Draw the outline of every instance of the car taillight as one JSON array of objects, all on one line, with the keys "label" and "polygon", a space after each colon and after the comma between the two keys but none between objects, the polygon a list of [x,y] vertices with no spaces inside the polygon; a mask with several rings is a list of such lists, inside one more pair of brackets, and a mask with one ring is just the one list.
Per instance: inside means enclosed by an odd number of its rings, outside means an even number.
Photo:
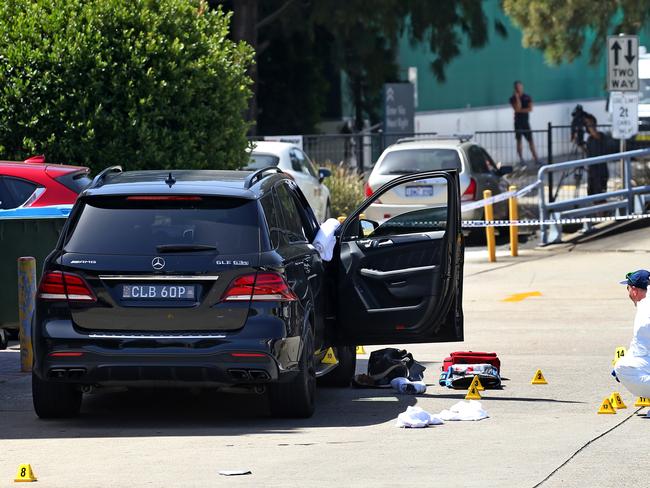
[{"label": "car taillight", "polygon": [[461,201],[465,201],[474,200],[476,199],[477,186],[476,182],[474,178],[470,178],[470,182],[467,188],[461,197]]},{"label": "car taillight", "polygon": [[38,297],[45,300],[51,300],[53,301],[62,300],[88,302],[95,302],[96,298],[94,294],[83,278],[75,274],[71,273],[56,271],[52,271],[46,273],[43,277],[39,286],[38,293]]},{"label": "car taillight", "polygon": [[368,197],[372,196],[373,192],[373,190],[368,183],[367,181],[364,186],[365,196]]},{"label": "car taillight", "polygon": [[280,274],[272,272],[262,272],[255,274],[249,274],[241,276],[233,280],[228,288],[222,296],[221,301],[247,301],[251,300],[262,301],[294,301],[298,298],[289,287],[286,281]]},{"label": "car taillight", "polygon": [[171,195],[167,196],[151,195],[141,195],[139,196],[128,196],[125,200],[132,201],[201,201],[202,197],[198,196],[182,195]]}]

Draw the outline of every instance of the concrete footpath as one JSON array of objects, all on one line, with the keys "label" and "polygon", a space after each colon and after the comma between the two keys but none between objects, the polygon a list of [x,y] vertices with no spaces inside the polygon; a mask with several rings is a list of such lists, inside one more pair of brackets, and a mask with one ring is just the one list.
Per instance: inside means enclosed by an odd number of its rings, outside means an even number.
[{"label": "concrete footpath", "polygon": [[[0,351],[0,486],[11,486],[19,463],[32,463],[40,487],[121,487],[126,486],[179,487],[235,486],[297,487],[317,483],[321,486],[426,487],[526,487],[645,486],[650,476],[647,449],[650,420],[642,417],[648,409],[633,408],[634,398],[609,376],[615,347],[630,344],[634,307],[619,282],[627,272],[650,265],[650,229],[640,229],[583,244],[524,250],[518,259],[501,255],[497,264],[487,264],[483,251],[467,251],[464,296],[466,342],[406,346],[426,367],[427,394],[405,397],[386,390],[319,389],[316,415],[309,420],[278,420],[267,417],[263,397],[221,395],[186,391],[95,394],[84,399],[83,414],[77,420],[39,421],[32,412],[29,377],[18,373],[18,350]],[[396,416],[412,404],[436,413],[462,399],[465,393],[437,386],[441,360],[452,350],[497,351],[502,361],[504,389],[483,392],[482,404],[491,418],[478,422],[451,422],[424,430],[395,428]],[[619,391],[628,408],[613,415],[596,415],[599,405],[613,391]],[[234,477],[219,476],[219,470],[248,469],[252,474]],[[538,367],[543,371],[549,385],[529,384]],[[359,357],[358,372],[365,371],[368,355]]]}]

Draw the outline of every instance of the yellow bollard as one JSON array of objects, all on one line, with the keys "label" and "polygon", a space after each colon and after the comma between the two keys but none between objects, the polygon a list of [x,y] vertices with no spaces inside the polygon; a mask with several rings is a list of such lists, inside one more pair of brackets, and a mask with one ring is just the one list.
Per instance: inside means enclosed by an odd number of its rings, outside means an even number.
[{"label": "yellow bollard", "polygon": [[[486,229],[486,238],[488,251],[489,261],[492,262],[496,262],[495,237],[495,232],[494,227],[488,226]],[[490,221],[494,220],[493,207],[492,203],[486,203],[484,207],[485,209],[485,220]],[[490,198],[492,196],[492,192],[489,190],[484,190],[483,194],[483,198],[486,199]]]},{"label": "yellow bollard", "polygon": [[[510,232],[510,246],[511,256],[518,256],[518,226],[514,225],[511,225],[509,230]],[[509,198],[508,204],[509,208],[509,217],[511,222],[518,220],[518,212],[517,199],[516,195]],[[512,185],[509,187],[509,191],[516,191],[516,186]]]},{"label": "yellow bollard", "polygon": [[37,285],[36,276],[36,267],[35,258],[31,257],[20,257],[18,260],[18,304],[20,335],[20,350],[21,372],[31,372],[32,368],[33,354],[32,350],[31,323],[35,305],[35,297]]}]

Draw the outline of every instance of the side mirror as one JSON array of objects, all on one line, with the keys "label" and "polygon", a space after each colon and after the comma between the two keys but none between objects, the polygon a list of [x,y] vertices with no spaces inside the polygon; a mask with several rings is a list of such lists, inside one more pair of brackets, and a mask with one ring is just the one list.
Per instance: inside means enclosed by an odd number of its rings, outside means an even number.
[{"label": "side mirror", "polygon": [[322,183],[325,178],[330,177],[332,173],[331,172],[329,169],[325,168],[319,168],[319,183]]},{"label": "side mirror", "polygon": [[501,167],[500,165],[497,171],[497,174],[501,176],[512,173],[513,171],[513,166],[511,165],[502,165]]}]

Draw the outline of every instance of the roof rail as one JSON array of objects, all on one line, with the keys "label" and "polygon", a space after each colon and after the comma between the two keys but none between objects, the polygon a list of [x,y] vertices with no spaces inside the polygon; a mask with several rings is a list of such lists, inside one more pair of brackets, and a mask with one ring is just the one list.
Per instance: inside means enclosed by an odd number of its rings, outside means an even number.
[{"label": "roof rail", "polygon": [[112,166],[104,169],[96,176],[88,187],[89,188],[94,188],[101,185],[106,177],[110,174],[115,173],[121,173],[123,170],[121,166],[117,165],[116,166]]},{"label": "roof rail", "polygon": [[265,177],[265,173],[271,171],[275,173],[282,174],[283,172],[282,170],[274,166],[267,166],[256,171],[246,177],[244,186],[246,190]]},{"label": "roof rail", "polygon": [[451,134],[447,135],[441,134],[434,134],[432,135],[425,135],[418,137],[419,136],[405,138],[401,138],[396,141],[396,144],[411,142],[430,140],[452,140],[457,139],[462,143],[470,140],[473,138],[473,134]]}]

